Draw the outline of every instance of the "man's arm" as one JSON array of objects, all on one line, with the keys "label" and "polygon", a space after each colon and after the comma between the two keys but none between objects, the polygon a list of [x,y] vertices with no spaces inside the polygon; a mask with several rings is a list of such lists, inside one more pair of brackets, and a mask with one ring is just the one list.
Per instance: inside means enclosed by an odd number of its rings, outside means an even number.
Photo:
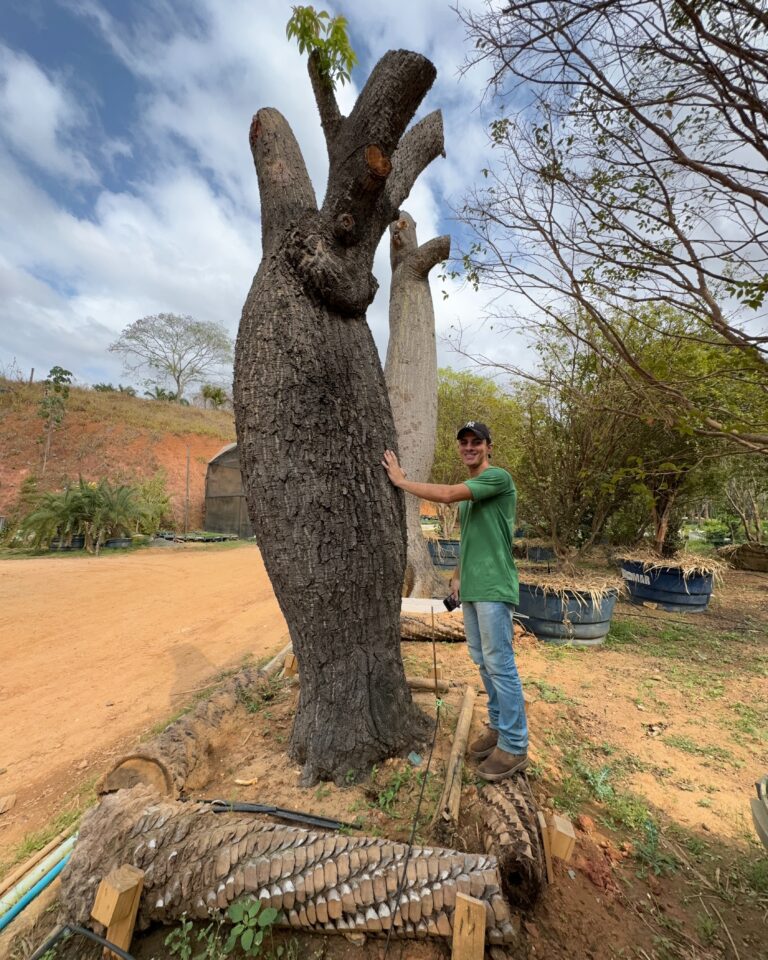
[{"label": "man's arm", "polygon": [[404,472],[399,464],[396,454],[390,450],[386,450],[382,464],[387,471],[390,481],[397,487],[415,496],[428,501],[448,504],[472,499],[472,494],[468,486],[464,483],[451,485],[443,484],[418,483],[407,480]]}]

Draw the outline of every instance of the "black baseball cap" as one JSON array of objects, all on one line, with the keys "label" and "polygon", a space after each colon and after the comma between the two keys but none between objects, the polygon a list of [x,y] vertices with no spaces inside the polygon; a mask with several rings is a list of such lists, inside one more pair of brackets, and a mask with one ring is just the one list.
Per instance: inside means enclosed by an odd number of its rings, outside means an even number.
[{"label": "black baseball cap", "polygon": [[490,431],[487,425],[479,421],[471,420],[465,423],[457,432],[457,439],[460,439],[465,432],[472,432],[481,439],[485,440],[489,443],[492,443]]}]

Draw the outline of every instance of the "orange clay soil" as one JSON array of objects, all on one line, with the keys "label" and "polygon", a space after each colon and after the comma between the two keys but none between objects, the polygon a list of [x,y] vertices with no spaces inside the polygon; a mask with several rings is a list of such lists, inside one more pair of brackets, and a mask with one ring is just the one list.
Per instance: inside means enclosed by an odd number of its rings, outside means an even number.
[{"label": "orange clay soil", "polygon": [[[517,644],[518,662],[528,696],[533,760],[531,783],[541,808],[566,812],[576,823],[577,844],[571,864],[555,863],[556,880],[534,910],[517,915],[521,939],[513,957],[667,960],[762,957],[768,938],[768,864],[750,826],[749,801],[754,780],[768,770],[768,647],[768,577],[731,571],[707,614],[686,617],[618,604],[612,641],[600,649],[551,648],[526,637]],[[189,701],[217,671],[278,651],[287,634],[256,548],[196,547],[101,558],[0,561],[0,625],[1,689],[6,721],[0,729],[0,794],[18,792],[17,805],[0,819],[0,859],[6,858],[22,834],[87,801],[84,789],[116,754]],[[365,833],[404,839],[409,835],[424,759],[416,768],[403,758],[384,762],[367,782],[342,788],[326,783],[307,790],[297,787],[299,770],[285,754],[298,692],[294,681],[279,681],[262,701],[254,701],[222,751],[212,780],[195,795],[270,802],[349,820],[360,818]],[[416,841],[434,844],[430,826],[458,713],[460,690],[448,693]],[[340,939],[302,938],[299,956],[382,958],[382,944],[373,942],[362,950]],[[460,849],[480,849],[475,810],[477,793],[470,768],[467,773],[459,832],[446,840]],[[478,682],[464,644],[439,645],[436,659],[446,679]],[[433,669],[430,643],[403,643],[407,674],[427,676]],[[393,944],[388,958],[447,958],[451,947],[443,944]],[[138,958],[162,957],[163,930],[136,939],[132,949]],[[479,696],[472,730],[479,733],[485,713],[485,697]],[[434,712],[434,697],[421,692],[415,696],[425,713]],[[659,838],[644,828],[648,815],[662,830]]]},{"label": "orange clay soil", "polygon": [[72,792],[90,783],[116,753],[136,743],[140,736],[184,707],[220,673],[241,666],[247,658],[257,661],[276,652],[288,641],[288,633],[257,548],[250,545],[218,547],[191,544],[95,558],[86,555],[0,561],[0,701],[4,707],[0,735],[0,795],[17,794],[15,807],[0,817],[0,863],[7,861],[24,835],[45,825],[53,815],[77,802]]}]

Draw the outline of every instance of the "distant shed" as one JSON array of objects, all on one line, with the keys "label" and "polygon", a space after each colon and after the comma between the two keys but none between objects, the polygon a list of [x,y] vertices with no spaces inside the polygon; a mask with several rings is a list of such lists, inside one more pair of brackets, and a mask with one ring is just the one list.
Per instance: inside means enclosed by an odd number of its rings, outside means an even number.
[{"label": "distant shed", "polygon": [[238,448],[235,442],[224,447],[208,464],[205,489],[205,530],[218,533],[236,534],[241,538],[248,538],[254,536],[248,515],[240,467]]}]

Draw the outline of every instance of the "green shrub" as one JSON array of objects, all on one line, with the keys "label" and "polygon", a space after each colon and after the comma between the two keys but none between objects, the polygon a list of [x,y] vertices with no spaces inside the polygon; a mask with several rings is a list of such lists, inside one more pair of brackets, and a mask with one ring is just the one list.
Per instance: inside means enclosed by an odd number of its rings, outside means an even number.
[{"label": "green shrub", "polygon": [[24,543],[38,549],[48,545],[57,537],[67,546],[74,536],[84,535],[86,550],[97,554],[108,538],[130,535],[140,529],[142,521],[157,511],[161,499],[157,496],[145,514],[140,488],[125,484],[113,485],[106,479],[91,483],[80,478],[77,484],[58,492],[42,494],[37,500],[33,509],[20,523],[20,534]]}]

